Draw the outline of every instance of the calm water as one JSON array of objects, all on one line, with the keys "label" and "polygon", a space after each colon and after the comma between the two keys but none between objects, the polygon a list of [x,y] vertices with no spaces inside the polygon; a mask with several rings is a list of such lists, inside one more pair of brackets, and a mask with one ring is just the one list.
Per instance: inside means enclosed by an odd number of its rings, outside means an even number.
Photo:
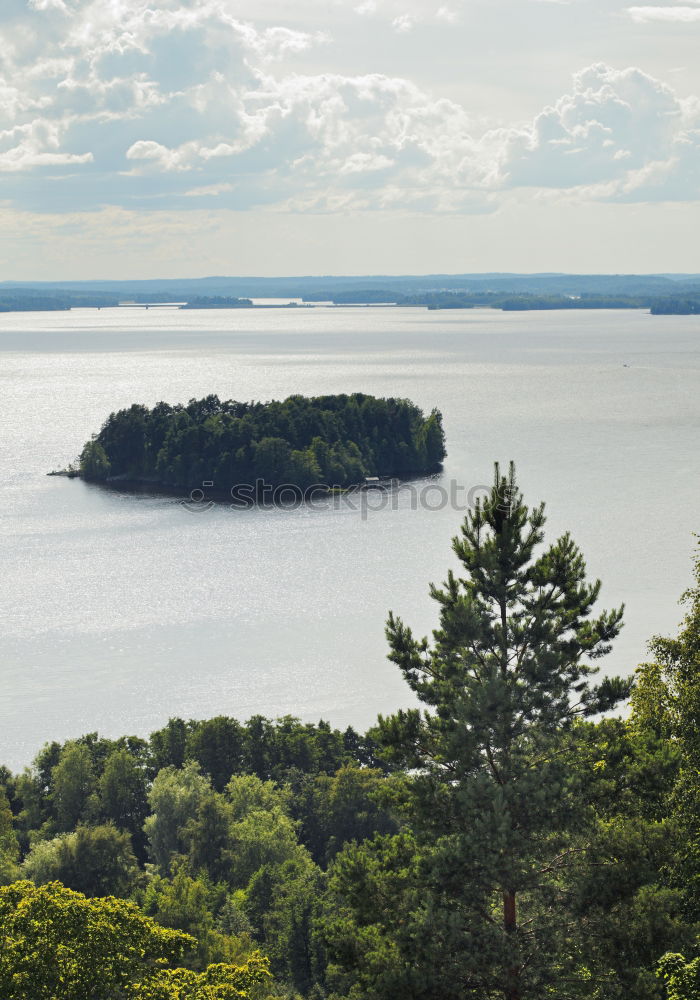
[{"label": "calm water", "polygon": [[443,411],[449,454],[442,479],[468,488],[491,481],[493,461],[515,459],[528,501],[547,500],[550,536],[569,528],[583,549],[591,573],[602,577],[604,605],[627,602],[626,628],[604,668],[629,673],[644,656],[648,637],[674,629],[681,615],[677,597],[690,582],[693,531],[700,531],[698,433],[700,422],[700,325],[695,317],[659,317],[627,312],[505,314],[487,311],[440,313],[419,310],[321,309],[250,312],[91,311],[0,316],[1,620],[0,761],[16,767],[27,763],[44,741],[98,729],[106,734],[147,733],[174,714],[190,717],[287,713],[361,727],[411,700],[396,668],[387,661],[383,625],[389,607],[423,632],[436,622],[427,582],[441,580],[451,562],[450,541],[464,515],[452,510],[413,509],[408,494],[399,496],[398,508],[361,514],[352,510],[213,510],[193,516],[176,499],[126,496],[44,474],[69,463],[111,410],[134,402],[181,401],[211,393],[241,399],[358,391],[409,397],[428,410],[436,405]]}]

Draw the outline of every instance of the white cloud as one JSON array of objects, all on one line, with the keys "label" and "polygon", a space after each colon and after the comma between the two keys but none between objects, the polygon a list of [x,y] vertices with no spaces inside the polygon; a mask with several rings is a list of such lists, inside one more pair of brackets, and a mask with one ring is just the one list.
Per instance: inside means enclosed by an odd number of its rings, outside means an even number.
[{"label": "white cloud", "polygon": [[195,186],[209,192],[214,185],[230,184],[226,177],[235,176],[236,184],[219,190],[263,202],[300,197],[307,206],[326,211],[329,204],[359,204],[366,207],[414,204],[427,207],[445,204],[448,190],[450,204],[457,207],[464,198],[472,205],[475,199],[469,188],[486,186],[486,169],[478,163],[478,148],[468,134],[469,121],[462,107],[444,99],[434,100],[406,80],[374,74],[351,78],[336,74],[277,77],[261,74],[256,89],[245,92],[238,110],[238,140],[232,141],[191,140],[171,147],[150,138],[141,138],[129,147],[126,158],[134,165],[129,175],[186,173],[211,182]]},{"label": "white cloud", "polygon": [[160,143],[149,140],[139,140],[127,150],[126,155],[127,160],[137,160],[150,161],[158,168],[164,171],[179,170],[188,170],[186,162],[187,156],[184,146],[179,150],[170,149]]},{"label": "white cloud", "polygon": [[[98,169],[124,174],[125,159],[145,158],[165,170],[183,171],[197,155],[196,145],[209,146],[213,157],[225,142],[234,152],[249,146],[256,138],[256,115],[248,116],[243,107],[243,93],[256,82],[256,73],[282,59],[287,60],[326,40],[322,32],[307,32],[284,26],[259,27],[233,17],[229,0],[71,0],[34,0],[35,17],[6,32],[0,60],[0,127],[27,127],[35,120],[38,110],[64,144],[5,152],[2,170],[31,171],[47,166],[96,164]],[[83,145],[89,136],[100,147],[98,156],[86,155]],[[51,12],[62,14],[60,23],[49,17]],[[12,11],[7,9],[0,19],[11,17]],[[155,146],[137,145],[149,141]]]},{"label": "white cloud", "polygon": [[68,13],[68,9],[64,0],[29,0],[29,7],[39,11],[57,10],[64,13]]},{"label": "white cloud", "polygon": [[466,0],[455,0],[450,4],[437,4],[428,0],[364,0],[354,6],[354,13],[388,23],[398,34],[406,34],[418,25],[435,24],[454,24],[458,23],[467,4]]},{"label": "white cloud", "polygon": [[36,118],[29,122],[0,131],[0,173],[19,173],[37,167],[73,166],[93,162],[93,154],[89,152],[77,153],[61,151],[61,143],[64,126],[46,119]]},{"label": "white cloud", "polygon": [[345,160],[339,169],[341,175],[353,174],[371,172],[379,170],[385,170],[393,166],[395,161],[382,154],[376,155],[365,152],[363,153],[359,152],[353,154]]},{"label": "white cloud", "polygon": [[436,18],[438,21],[442,21],[448,24],[456,24],[459,18],[458,12],[453,8],[446,6],[440,6],[436,12]]},{"label": "white cloud", "polygon": [[628,12],[633,21],[637,23],[659,22],[682,23],[700,22],[700,9],[687,6],[633,6],[628,8]]},{"label": "white cloud", "polygon": [[215,197],[221,194],[228,193],[234,189],[234,185],[227,183],[221,183],[194,188],[184,192],[184,196],[192,198]]},{"label": "white cloud", "polygon": [[404,33],[412,30],[416,23],[413,17],[408,14],[402,14],[393,19],[392,25],[397,32]]},{"label": "white cloud", "polygon": [[[0,172],[16,175],[6,194],[16,205],[65,210],[106,204],[187,207],[197,198],[211,197],[231,208],[296,206],[308,211],[406,209],[442,212],[490,212],[506,188],[578,189],[594,197],[628,199],[694,197],[698,102],[680,98],[671,87],[636,68],[616,69],[596,64],[575,75],[572,89],[526,123],[488,130],[481,115],[402,76],[379,72],[322,72],[305,61],[322,59],[329,37],[318,29],[240,19],[238,6],[227,0],[37,0],[0,55]],[[342,10],[354,19],[381,17],[401,37],[430,22],[448,31],[466,8],[463,0],[441,5],[420,0],[347,0]]]},{"label": "white cloud", "polygon": [[0,155],[0,172],[21,172],[33,167],[42,166],[71,166],[93,162],[93,153],[77,154],[44,152],[22,146],[19,146]]},{"label": "white cloud", "polygon": [[683,165],[696,150],[693,127],[700,124],[700,115],[697,100],[681,100],[670,87],[636,68],[618,70],[599,64],[575,74],[573,90],[538,115],[529,127],[497,133],[506,140],[500,171],[504,186],[525,185],[546,188],[583,188],[590,195],[627,199],[700,197],[700,189],[691,185],[692,175]]}]

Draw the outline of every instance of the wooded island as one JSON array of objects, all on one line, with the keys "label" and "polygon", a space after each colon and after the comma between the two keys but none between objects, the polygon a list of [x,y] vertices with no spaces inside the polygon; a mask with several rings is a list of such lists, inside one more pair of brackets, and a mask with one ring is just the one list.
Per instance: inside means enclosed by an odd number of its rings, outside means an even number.
[{"label": "wooded island", "polygon": [[435,408],[428,417],[408,399],[380,399],[360,393],[309,398],[296,394],[283,401],[257,402],[221,401],[216,394],[175,407],[161,401],[151,409],[138,403],[110,415],[99,433],[85,444],[80,459],[80,475],[89,481],[143,484],[182,490],[197,488],[205,481],[221,492],[243,484],[290,485],[303,490],[317,484],[333,487],[349,487],[369,477],[409,476],[436,472],[446,454],[441,414]]}]

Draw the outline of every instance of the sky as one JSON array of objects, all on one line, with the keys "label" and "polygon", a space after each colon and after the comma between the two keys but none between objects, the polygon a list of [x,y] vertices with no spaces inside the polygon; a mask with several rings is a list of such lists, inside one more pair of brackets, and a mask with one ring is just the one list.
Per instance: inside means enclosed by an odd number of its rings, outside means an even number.
[{"label": "sky", "polygon": [[487,271],[700,272],[697,234],[700,220],[700,0],[663,0],[646,6],[608,0],[184,0],[1,0],[0,19],[0,281],[236,275],[455,273]]}]

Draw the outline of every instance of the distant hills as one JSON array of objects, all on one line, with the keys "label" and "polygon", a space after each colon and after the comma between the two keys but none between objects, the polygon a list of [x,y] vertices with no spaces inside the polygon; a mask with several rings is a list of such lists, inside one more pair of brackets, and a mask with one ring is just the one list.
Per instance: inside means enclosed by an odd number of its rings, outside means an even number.
[{"label": "distant hills", "polygon": [[343,290],[381,289],[406,295],[430,291],[482,291],[580,295],[585,292],[596,294],[642,294],[652,291],[659,293],[670,292],[679,286],[700,285],[700,274],[602,275],[547,273],[528,274],[508,273],[476,274],[388,275],[344,276],[252,277],[221,276],[187,279],[100,280],[48,282],[0,282],[0,295],[11,289],[19,291],[33,289],[40,291],[107,292],[123,298],[132,293],[166,292],[176,300],[181,292],[185,295],[246,297],[301,298]]}]

